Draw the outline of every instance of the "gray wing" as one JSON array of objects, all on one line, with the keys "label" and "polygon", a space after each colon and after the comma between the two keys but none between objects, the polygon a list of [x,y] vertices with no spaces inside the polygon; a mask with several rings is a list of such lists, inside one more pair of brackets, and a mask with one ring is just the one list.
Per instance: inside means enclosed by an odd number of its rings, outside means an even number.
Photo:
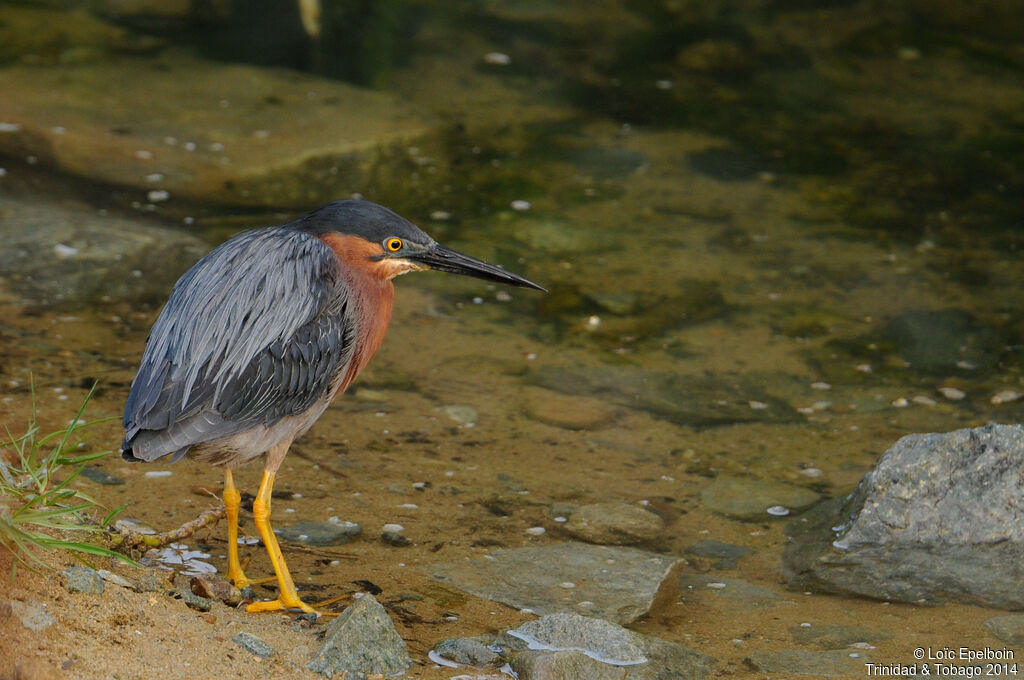
[{"label": "gray wing", "polygon": [[348,291],[339,274],[339,264],[332,250],[317,238],[292,230],[272,228],[243,233],[210,252],[181,277],[153,327],[126,405],[122,454],[125,459],[150,461],[171,454],[180,459],[192,445],[220,440],[259,425],[272,425],[285,416],[302,413],[327,394],[332,378],[351,361],[355,328],[347,309]]}]

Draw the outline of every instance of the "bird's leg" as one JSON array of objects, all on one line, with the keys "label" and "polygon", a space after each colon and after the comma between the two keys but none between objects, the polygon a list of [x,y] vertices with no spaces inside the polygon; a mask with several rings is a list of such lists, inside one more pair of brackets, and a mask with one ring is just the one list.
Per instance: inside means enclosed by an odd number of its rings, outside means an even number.
[{"label": "bird's leg", "polygon": [[238,517],[241,497],[233,481],[233,477],[231,468],[225,468],[225,483],[223,495],[228,523],[228,578],[237,588],[243,588],[253,583],[247,578],[242,569],[238,554]]},{"label": "bird's leg", "polygon": [[279,594],[276,600],[255,602],[248,605],[247,611],[252,612],[270,611],[284,609],[299,609],[308,613],[314,613],[314,609],[299,598],[289,571],[269,521],[271,510],[271,497],[273,484],[276,473],[291,443],[289,438],[268,451],[263,476],[256,499],[253,504],[254,521],[266,548],[279,583]]}]

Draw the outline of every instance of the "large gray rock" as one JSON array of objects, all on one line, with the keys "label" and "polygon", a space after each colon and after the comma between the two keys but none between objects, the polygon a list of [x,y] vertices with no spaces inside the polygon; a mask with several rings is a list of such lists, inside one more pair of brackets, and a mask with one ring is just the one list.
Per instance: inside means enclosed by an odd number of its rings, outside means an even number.
[{"label": "large gray rock", "polygon": [[512,657],[510,665],[521,680],[568,680],[578,678],[629,680],[667,680],[671,678],[704,678],[716,662],[712,657],[690,650],[682,645],[639,634],[607,621],[573,614],[553,614],[527,622],[506,634],[527,644],[528,651],[520,651]]},{"label": "large gray rock", "polygon": [[943,434],[910,435],[899,440],[861,481],[853,495],[824,503],[788,527],[790,538],[783,559],[784,578],[791,586],[897,601],[932,604],[951,599],[1007,609],[1024,609],[1024,510],[1024,426],[990,425]]},{"label": "large gray rock", "polygon": [[307,666],[309,670],[331,677],[338,674],[348,678],[359,678],[374,674],[390,676],[404,672],[412,663],[405,645],[383,607],[369,594],[357,600],[327,626],[324,644]]},{"label": "large gray rock", "polygon": [[528,609],[540,615],[561,612],[571,612],[624,624],[633,621],[648,611],[662,583],[680,559],[631,548],[592,545],[573,542],[548,546],[498,550],[484,558],[432,565],[428,569],[434,578],[480,597],[501,602],[520,609]]}]

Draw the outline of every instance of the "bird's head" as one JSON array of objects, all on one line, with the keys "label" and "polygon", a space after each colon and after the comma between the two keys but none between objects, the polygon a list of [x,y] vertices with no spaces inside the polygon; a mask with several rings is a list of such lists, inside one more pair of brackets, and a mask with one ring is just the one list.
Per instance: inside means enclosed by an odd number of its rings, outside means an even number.
[{"label": "bird's head", "polygon": [[437,243],[427,234],[409,221],[385,207],[364,200],[346,200],[331,203],[294,222],[291,226],[320,238],[330,245],[346,263],[374,274],[379,278],[386,279],[411,271],[429,269],[470,276],[494,282],[546,291],[543,287],[525,278]]}]

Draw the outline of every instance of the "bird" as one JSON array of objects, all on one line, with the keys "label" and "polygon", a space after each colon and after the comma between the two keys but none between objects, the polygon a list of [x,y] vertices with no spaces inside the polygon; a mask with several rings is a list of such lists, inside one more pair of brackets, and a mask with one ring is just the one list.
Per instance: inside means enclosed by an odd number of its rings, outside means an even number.
[{"label": "bird", "polygon": [[385,207],[362,199],[334,201],[287,224],[244,231],[209,252],[180,277],[153,325],[126,402],[123,423],[125,433],[120,451],[124,461],[145,462],[186,457],[225,468],[223,499],[228,523],[228,579],[240,588],[256,583],[245,575],[238,556],[238,515],[241,497],[233,479],[233,469],[262,457],[265,469],[252,507],[254,522],[271,561],[278,585],[277,599],[251,602],[247,611],[315,610],[299,597],[270,522],[271,496],[276,474],[294,439],[308,431],[331,402],[349,387],[380,347],[392,316],[395,277],[413,271],[431,269],[547,292],[542,286],[516,274],[441,245],[408,220]]}]

